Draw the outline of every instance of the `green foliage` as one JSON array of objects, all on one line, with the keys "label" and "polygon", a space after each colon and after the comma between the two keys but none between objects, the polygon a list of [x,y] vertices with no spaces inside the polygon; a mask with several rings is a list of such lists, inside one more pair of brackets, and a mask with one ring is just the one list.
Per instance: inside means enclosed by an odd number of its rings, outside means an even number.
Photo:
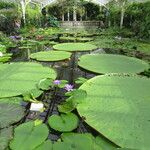
[{"label": "green foliage", "polygon": [[144,78],[136,76],[135,77],[123,76],[98,76],[89,80],[79,88],[87,91],[87,96],[83,103],[80,103],[77,108],[79,115],[85,117],[85,121],[92,127],[102,134],[108,139],[116,144],[121,147],[125,147],[133,149],[141,149],[148,150],[150,146],[149,140],[150,136],[149,134],[150,130],[149,118],[150,100],[149,102],[150,92],[149,94],[150,88],[150,81],[148,78]]},{"label": "green foliage", "polygon": [[0,52],[4,53],[5,51],[6,53],[6,46],[0,44]]},{"label": "green foliage", "polygon": [[16,7],[15,3],[2,1],[0,3],[0,9],[5,9],[16,8]]},{"label": "green foliage", "polygon": [[1,19],[0,24],[0,30],[6,32],[6,33],[10,33],[15,31],[14,25],[16,20],[20,20],[21,18],[20,12],[18,10],[17,4],[9,2],[3,2],[5,1],[1,2],[0,3],[0,21]]},{"label": "green foliage", "polygon": [[149,38],[150,40],[150,2],[146,2],[144,3],[134,3],[127,8],[126,13],[125,22],[126,20],[125,25],[131,27],[134,32],[136,36],[138,36],[142,38]]},{"label": "green foliage", "polygon": [[[118,50],[123,50],[127,52],[138,51],[140,51],[142,53],[148,54],[149,56],[150,52],[150,46],[149,42],[145,41],[146,42],[142,41],[132,38],[124,38],[120,39],[120,40],[115,38],[119,33],[114,32],[114,30],[113,29],[109,30],[111,29],[108,30],[101,34],[105,34],[104,35],[96,37],[94,40],[95,41],[90,42],[90,43],[95,45],[100,48],[105,48],[114,49],[120,51]],[[108,35],[109,34],[111,35]]]},{"label": "green foliage", "polygon": [[40,27],[41,25],[41,20],[42,14],[41,13],[40,6],[37,4],[29,3],[26,7],[26,16],[27,20],[26,18],[27,24],[28,25],[30,26],[33,25],[37,27]]}]

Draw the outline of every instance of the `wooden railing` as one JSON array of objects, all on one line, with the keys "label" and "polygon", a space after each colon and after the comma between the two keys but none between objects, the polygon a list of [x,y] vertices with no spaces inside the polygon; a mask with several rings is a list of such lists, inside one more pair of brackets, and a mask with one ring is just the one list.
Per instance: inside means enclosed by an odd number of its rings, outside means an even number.
[{"label": "wooden railing", "polygon": [[102,25],[102,21],[60,21],[60,26],[63,27],[100,27]]}]

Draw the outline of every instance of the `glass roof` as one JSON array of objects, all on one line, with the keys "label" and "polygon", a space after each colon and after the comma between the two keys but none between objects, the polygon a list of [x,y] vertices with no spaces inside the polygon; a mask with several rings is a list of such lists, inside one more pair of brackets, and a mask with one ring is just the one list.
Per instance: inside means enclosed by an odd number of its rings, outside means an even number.
[{"label": "glass roof", "polygon": [[[12,2],[27,1],[35,2],[40,4],[42,6],[40,7],[45,7],[47,5],[57,2],[57,0],[0,0],[0,1],[4,1],[7,2],[5,1]],[[88,1],[99,4],[100,5],[105,5],[106,4],[110,1],[112,0],[85,0]],[[128,0],[128,2],[145,2],[150,0]],[[114,0],[117,1],[121,1],[119,0]]]}]

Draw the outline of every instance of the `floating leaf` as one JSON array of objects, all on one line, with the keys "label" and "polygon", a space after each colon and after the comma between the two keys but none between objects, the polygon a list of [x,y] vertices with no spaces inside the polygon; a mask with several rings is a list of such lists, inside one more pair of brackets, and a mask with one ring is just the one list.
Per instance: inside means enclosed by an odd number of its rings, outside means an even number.
[{"label": "floating leaf", "polygon": [[139,59],[131,57],[123,56],[123,55],[105,54],[90,54],[81,56],[79,63],[78,63],[80,67],[81,67],[89,71],[91,71],[97,73],[103,74],[110,73],[138,73],[143,72],[143,71],[148,69],[149,68],[149,64]]},{"label": "floating leaf", "polygon": [[96,139],[96,143],[100,146],[101,146],[103,150],[116,150],[118,147],[103,137],[101,136],[97,136]]},{"label": "floating leaf", "polygon": [[59,112],[64,113],[69,113],[75,109],[77,105],[75,102],[73,102],[72,98],[69,98],[69,100],[60,105],[58,105],[58,108]]},{"label": "floating leaf", "polygon": [[0,130],[0,150],[4,150],[8,147],[9,143],[9,142],[12,138],[12,135],[13,131],[12,127],[8,127],[10,128],[5,128]]},{"label": "floating leaf", "polygon": [[85,90],[79,89],[75,89],[75,90],[68,92],[64,95],[69,96],[71,96],[69,100],[68,98],[69,102],[71,98],[73,102],[77,104],[79,103],[83,103],[81,102],[84,101],[85,97],[86,99],[87,94]]},{"label": "floating leaf", "polygon": [[63,133],[61,137],[63,142],[66,143],[68,149],[73,150],[103,150],[100,146],[95,143],[95,139],[92,135],[87,133],[83,134],[75,133]]},{"label": "floating leaf", "polygon": [[38,97],[44,92],[38,89],[34,89],[28,92],[26,92],[22,94],[23,96],[24,101],[29,101],[36,100],[34,99]]},{"label": "floating leaf", "polygon": [[79,78],[75,80],[76,85],[77,84],[81,84],[85,83],[88,79],[81,77],[79,77]]},{"label": "floating leaf", "polygon": [[53,80],[51,79],[43,79],[41,80],[40,80],[38,84],[38,88],[44,90],[49,90],[53,83]]},{"label": "floating leaf", "polygon": [[21,97],[11,97],[9,98],[2,98],[0,99],[0,103],[3,102],[4,103],[8,103],[19,104],[20,105],[23,100]]},{"label": "floating leaf", "polygon": [[68,81],[66,80],[60,80],[61,83],[57,86],[60,88],[64,88],[67,83],[68,85]]},{"label": "floating leaf", "polygon": [[45,141],[48,136],[48,131],[49,133],[47,126],[44,124],[37,125],[35,126],[34,122],[30,121],[32,122],[29,122],[22,124],[15,128],[14,134],[14,138],[11,142],[10,144],[10,148],[13,150],[32,150],[39,146]]},{"label": "floating leaf", "polygon": [[68,59],[71,57],[71,53],[67,52],[62,52],[64,51],[60,52],[62,51],[43,51],[45,52],[40,52],[34,53],[30,55],[30,58],[40,61],[48,61],[52,62],[55,61],[59,61],[63,60]]},{"label": "floating leaf", "polygon": [[117,145],[121,147],[129,148],[134,149],[149,150],[150,144],[149,140],[150,138],[150,119],[149,121],[150,109],[150,79],[146,78],[141,78],[137,76],[133,77],[123,76],[98,76],[89,80],[79,88],[87,91],[87,96],[83,103],[81,103],[76,107],[80,115],[81,116],[85,117],[85,121],[91,126],[103,135],[108,139]]},{"label": "floating leaf", "polygon": [[58,44],[52,47],[54,48],[54,49],[62,51],[76,52],[77,51],[88,51],[97,49],[98,48],[94,45],[86,43],[60,43],[62,44]]},{"label": "floating leaf", "polygon": [[56,74],[54,70],[50,68],[46,67],[44,67],[41,65],[37,63],[25,62],[24,63],[20,63],[4,64],[0,64],[0,98],[5,97],[9,97],[16,96],[36,88],[36,85],[41,79],[46,78],[50,78],[54,79],[56,78]]},{"label": "floating leaf", "polygon": [[67,113],[69,114],[61,114],[60,116],[56,115],[52,115],[51,118],[50,116],[48,122],[51,128],[55,129],[57,131],[64,132],[68,132],[74,130],[76,127],[77,129],[78,123],[78,118],[75,114],[71,113]]},{"label": "floating leaf", "polygon": [[49,140],[46,141],[40,145],[40,146],[34,149],[35,150],[53,150],[52,146],[53,148],[53,146],[52,142]]},{"label": "floating leaf", "polygon": [[6,102],[0,101],[0,128],[4,128],[10,126],[12,124],[21,120],[22,117],[23,119],[24,113],[24,108],[22,107],[18,104],[13,103],[9,102]]}]

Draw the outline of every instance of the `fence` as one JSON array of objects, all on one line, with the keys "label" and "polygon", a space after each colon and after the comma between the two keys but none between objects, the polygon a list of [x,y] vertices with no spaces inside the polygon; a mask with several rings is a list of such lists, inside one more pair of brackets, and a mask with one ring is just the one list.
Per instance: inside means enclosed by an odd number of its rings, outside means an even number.
[{"label": "fence", "polygon": [[101,21],[61,21],[60,24],[61,27],[80,27],[78,28],[87,27],[102,27],[103,26],[103,22]]}]

